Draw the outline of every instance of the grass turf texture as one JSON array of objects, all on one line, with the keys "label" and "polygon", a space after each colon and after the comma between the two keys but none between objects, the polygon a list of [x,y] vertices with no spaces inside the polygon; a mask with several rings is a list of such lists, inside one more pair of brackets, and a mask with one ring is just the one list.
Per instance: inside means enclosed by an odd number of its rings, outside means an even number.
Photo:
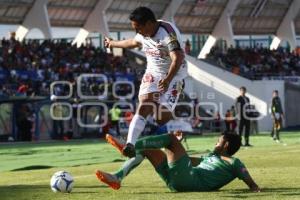
[{"label": "grass turf texture", "polygon": [[[0,149],[0,200],[31,200],[35,199],[50,200],[54,199],[58,200],[63,199],[85,200],[102,199],[147,199],[151,200],[158,199],[190,199],[278,199],[300,199],[300,133],[282,133],[282,139],[287,145],[275,143],[268,135],[252,136],[251,143],[255,146],[251,148],[242,147],[236,156],[238,157],[245,163],[253,177],[263,190],[261,193],[255,193],[249,192],[246,185],[241,181],[237,179],[228,185],[215,192],[210,192],[174,193],[169,190],[155,172],[149,162],[145,161],[123,181],[120,191],[115,191],[98,182],[93,172],[97,169],[112,172],[118,169],[124,159],[113,147],[100,140],[86,140],[63,142],[15,144],[1,144]],[[75,184],[72,193],[68,194],[57,193],[53,193],[49,186],[50,177],[55,172],[60,170],[65,170],[69,172],[74,176]],[[217,139],[217,136],[207,136],[203,137],[188,137],[189,153],[194,154],[204,153],[212,149]]]}]

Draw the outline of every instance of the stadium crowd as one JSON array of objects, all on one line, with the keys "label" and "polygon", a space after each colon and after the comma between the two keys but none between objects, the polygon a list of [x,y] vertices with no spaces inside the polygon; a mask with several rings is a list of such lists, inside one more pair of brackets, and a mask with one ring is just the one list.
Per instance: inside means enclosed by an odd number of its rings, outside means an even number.
[{"label": "stadium crowd", "polygon": [[136,71],[129,65],[128,60],[125,56],[114,56],[105,52],[101,48],[93,46],[91,42],[79,48],[65,41],[56,41],[46,40],[42,41],[34,40],[29,40],[22,42],[17,41],[13,36],[9,39],[2,39],[0,46],[0,96],[15,96],[27,94],[29,95],[34,94],[38,96],[48,96],[50,91],[49,89],[51,82],[61,80],[72,82],[82,73],[92,73],[105,74],[108,78],[109,85],[111,84],[116,80],[129,80],[134,82],[136,79]]},{"label": "stadium crowd", "polygon": [[[76,78],[82,74],[102,74],[106,75],[108,81],[107,83],[108,91],[106,100],[114,101],[119,100],[113,93],[113,84],[117,81],[129,81],[133,83],[135,88],[134,92],[137,92],[136,86],[139,85],[140,73],[136,68],[129,65],[129,59],[125,56],[115,56],[110,53],[106,53],[102,48],[94,46],[90,40],[86,45],[78,48],[65,40],[26,40],[22,42],[17,41],[12,33],[10,39],[2,39],[0,42],[0,99],[4,100],[18,96],[44,96],[50,99],[50,85],[55,81],[67,81],[71,83],[74,91],[76,84]],[[16,124],[18,133],[18,140],[30,141],[35,125],[33,104],[24,102],[20,104],[15,105]],[[82,80],[82,91],[87,92],[83,95],[96,95],[103,90],[104,83],[92,78]],[[128,85],[120,84],[115,87],[115,94],[125,96],[127,91],[131,90]],[[65,85],[58,84],[54,89],[54,94],[63,96],[68,94],[68,90]],[[65,132],[62,124],[53,123],[53,132],[52,137],[57,139],[56,135],[62,135],[63,133],[58,134],[58,127],[60,127],[60,132]],[[75,91],[73,93],[74,101],[77,96]],[[135,101],[135,97],[131,100]]]},{"label": "stadium crowd", "polygon": [[231,47],[226,50],[216,47],[213,48],[207,57],[207,61],[216,63],[219,66],[236,74],[243,76],[252,80],[268,79],[268,77],[275,76],[299,76],[300,72],[300,64],[299,53],[295,51],[294,52],[290,52],[285,49],[281,47],[276,50],[270,50],[265,48],[261,45],[257,45],[253,48],[247,47],[237,47],[235,48]]},{"label": "stadium crowd", "polygon": [[[61,80],[70,82],[75,84],[76,78],[83,73],[100,74],[105,74],[108,78],[108,98],[105,100],[121,100],[115,98],[112,94],[112,86],[114,82],[118,80],[123,81],[125,80],[133,82],[135,87],[135,98],[137,95],[138,87],[141,76],[140,72],[129,64],[129,60],[126,56],[113,56],[113,54],[107,53],[101,48],[93,46],[91,41],[86,45],[79,48],[64,40],[59,41],[49,40],[27,40],[23,42],[16,41],[13,35],[10,39],[2,39],[0,45],[0,98],[15,96],[50,96],[50,86],[52,82]],[[223,67],[233,71],[238,67],[239,74],[255,80],[259,75],[267,75],[271,73],[278,73],[282,75],[294,74],[298,74],[300,65],[298,55],[286,52],[282,50],[272,51],[262,48],[245,49],[237,48],[229,48],[226,53],[215,47],[209,55],[208,59],[217,61]],[[34,127],[34,121],[32,115],[32,108],[23,105],[24,109],[20,109],[18,116],[24,116],[23,121],[18,119],[19,129],[26,132]],[[96,95],[101,93],[103,85],[96,82],[92,79],[87,81],[87,84],[83,84],[82,91],[90,91],[84,95]],[[233,107],[226,113],[224,122],[227,130],[235,130],[236,126],[235,120],[232,120],[235,116]],[[211,114],[211,116],[216,116],[209,124],[210,129],[218,130],[222,127],[219,114]],[[191,122],[193,129],[198,129],[200,134],[205,126],[202,119],[194,117]],[[116,88],[116,93],[123,96],[127,93],[128,85],[119,85]],[[65,95],[66,89],[58,88],[57,95]],[[185,117],[184,115],[187,111],[180,110],[178,117]],[[57,124],[54,123],[54,132],[59,133]],[[20,140],[31,140],[29,136]],[[27,129],[21,126],[28,123]],[[120,134],[118,128],[116,133]],[[60,132],[64,132],[63,127]],[[25,136],[29,134],[19,134]],[[63,135],[63,133],[54,135]],[[26,118],[26,123],[23,122]]]}]

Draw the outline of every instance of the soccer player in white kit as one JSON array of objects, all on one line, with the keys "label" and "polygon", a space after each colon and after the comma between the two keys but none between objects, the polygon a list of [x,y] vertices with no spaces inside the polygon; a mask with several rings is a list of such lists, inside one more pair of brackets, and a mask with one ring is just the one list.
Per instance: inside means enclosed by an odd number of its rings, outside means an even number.
[{"label": "soccer player in white kit", "polygon": [[139,93],[139,104],[135,114],[130,124],[126,144],[122,151],[123,155],[130,157],[135,157],[135,151],[134,146],[138,138],[144,129],[145,128],[146,118],[149,115],[156,115],[156,119],[159,124],[164,124],[173,118],[172,112],[176,105],[181,91],[184,85],[184,79],[187,75],[187,68],[185,58],[183,42],[180,33],[174,24],[164,21],[156,20],[154,13],[147,7],[138,7],[131,13],[129,18],[132,26],[135,30],[137,34],[134,38],[118,41],[113,40],[109,38],[105,37],[105,46],[108,48],[118,47],[119,48],[129,48],[142,47],[142,51],[145,52],[147,60],[147,67],[140,86]]}]

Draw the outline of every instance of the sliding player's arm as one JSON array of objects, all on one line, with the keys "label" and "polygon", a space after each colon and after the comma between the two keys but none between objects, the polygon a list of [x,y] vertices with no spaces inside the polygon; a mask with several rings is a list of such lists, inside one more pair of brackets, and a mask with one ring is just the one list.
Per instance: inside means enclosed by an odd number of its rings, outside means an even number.
[{"label": "sliding player's arm", "polygon": [[243,180],[248,186],[251,191],[256,192],[260,192],[261,190],[257,184],[255,182],[250,175],[248,176],[246,176]]},{"label": "sliding player's arm", "polygon": [[250,175],[247,169],[243,163],[238,159],[235,159],[234,163],[233,163],[235,174],[239,179],[243,180],[244,183],[246,183],[250,190],[254,192],[259,192],[261,191],[259,187],[255,182],[251,176]]}]

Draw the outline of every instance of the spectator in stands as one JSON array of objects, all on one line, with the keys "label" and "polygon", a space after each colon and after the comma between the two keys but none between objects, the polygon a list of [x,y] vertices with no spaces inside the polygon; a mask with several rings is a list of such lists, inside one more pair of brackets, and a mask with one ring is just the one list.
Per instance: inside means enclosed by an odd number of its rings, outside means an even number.
[{"label": "spectator in stands", "polygon": [[191,45],[189,39],[187,39],[185,43],[185,53],[188,55],[192,54],[191,53]]},{"label": "spectator in stands", "polygon": [[[60,104],[56,104],[53,108],[53,133],[52,135],[53,139],[63,139],[64,135],[64,121],[62,119],[64,116],[64,109],[62,105]],[[51,98],[52,101],[57,102],[57,97],[54,95],[52,95]]]},{"label": "spectator in stands", "polygon": [[230,131],[231,129],[230,124],[231,126],[231,113],[229,109],[228,109],[225,115],[225,123],[226,131]]},{"label": "spectator in stands", "polygon": [[127,123],[128,127],[130,123],[134,115],[134,114],[131,110],[127,110],[124,115],[125,121]]},{"label": "spectator in stands", "polygon": [[234,133],[236,130],[237,125],[236,118],[236,110],[234,106],[235,105],[232,105],[230,110],[232,119],[231,123],[230,127],[231,125],[231,129]]},{"label": "spectator in stands", "polygon": [[221,122],[221,117],[219,111],[216,111],[214,115],[214,124],[215,130],[216,132],[220,132],[221,126],[222,125]]},{"label": "spectator in stands", "polygon": [[279,133],[282,126],[282,120],[284,116],[282,107],[280,98],[278,95],[278,90],[274,90],[272,95],[273,95],[271,107],[271,113],[272,111],[271,117],[272,115],[273,126],[271,134],[271,136],[276,142],[280,142],[280,138]]},{"label": "spectator in stands", "polygon": [[250,107],[249,109],[250,100],[246,95],[246,89],[243,85],[240,89],[240,96],[236,99],[236,103],[235,106],[237,115],[239,122],[238,132],[241,137],[243,134],[244,129],[245,129],[244,138],[244,145],[247,146],[252,146],[249,142],[250,127],[250,123],[249,116],[247,116],[249,112]]},{"label": "spectator in stands", "polygon": [[250,124],[250,134],[252,135],[257,134],[259,133],[258,124],[258,118],[260,115],[260,113],[256,110],[255,105],[250,105],[251,112],[250,117],[251,115]]},{"label": "spectator in stands", "polygon": [[6,87],[4,85],[0,85],[0,99],[2,98],[6,98],[10,95],[9,94]]},{"label": "spectator in stands", "polygon": [[[69,131],[70,135],[69,133],[69,138],[76,137],[81,137],[80,128],[77,121],[77,116],[78,118],[77,114],[78,114],[77,112],[79,104],[79,98],[76,96],[77,97],[73,98],[72,109],[73,109],[72,118],[71,118],[69,126],[71,127],[71,130]],[[74,88],[75,84],[75,82],[73,86]]]},{"label": "spectator in stands", "polygon": [[19,96],[26,96],[26,94],[28,90],[28,88],[29,88],[27,84],[22,84],[18,87],[17,94]]},{"label": "spectator in stands", "polygon": [[275,50],[269,50],[268,48],[264,48],[260,45],[256,45],[255,47],[251,48],[247,47],[243,48],[239,47],[233,48],[229,48],[227,52],[215,46],[208,55],[207,58],[208,61],[213,62],[220,66],[222,66],[232,72],[248,78],[253,80],[258,79],[267,79],[273,76],[294,76],[300,74],[300,69],[299,54],[292,53],[282,48]]},{"label": "spectator in stands", "polygon": [[[49,95],[49,87],[52,82],[58,80],[71,81],[78,75],[82,73],[110,73],[113,79],[115,75],[113,71],[116,65],[120,69],[124,70],[131,67],[128,63],[126,56],[116,58],[110,54],[106,54],[101,48],[96,48],[90,44],[78,48],[65,41],[55,41],[45,40],[41,43],[37,40],[28,40],[21,43],[13,38],[6,40],[1,40],[0,49],[0,84],[6,86],[9,93],[15,95],[19,93],[25,94],[26,86],[30,81],[29,88],[32,87],[34,93],[39,96]],[[135,76],[134,68],[131,70]],[[18,85],[21,81],[22,85]]]},{"label": "spectator in stands", "polygon": [[191,121],[192,127],[197,134],[201,134],[203,133],[204,125],[202,121],[200,116],[194,116]]}]

